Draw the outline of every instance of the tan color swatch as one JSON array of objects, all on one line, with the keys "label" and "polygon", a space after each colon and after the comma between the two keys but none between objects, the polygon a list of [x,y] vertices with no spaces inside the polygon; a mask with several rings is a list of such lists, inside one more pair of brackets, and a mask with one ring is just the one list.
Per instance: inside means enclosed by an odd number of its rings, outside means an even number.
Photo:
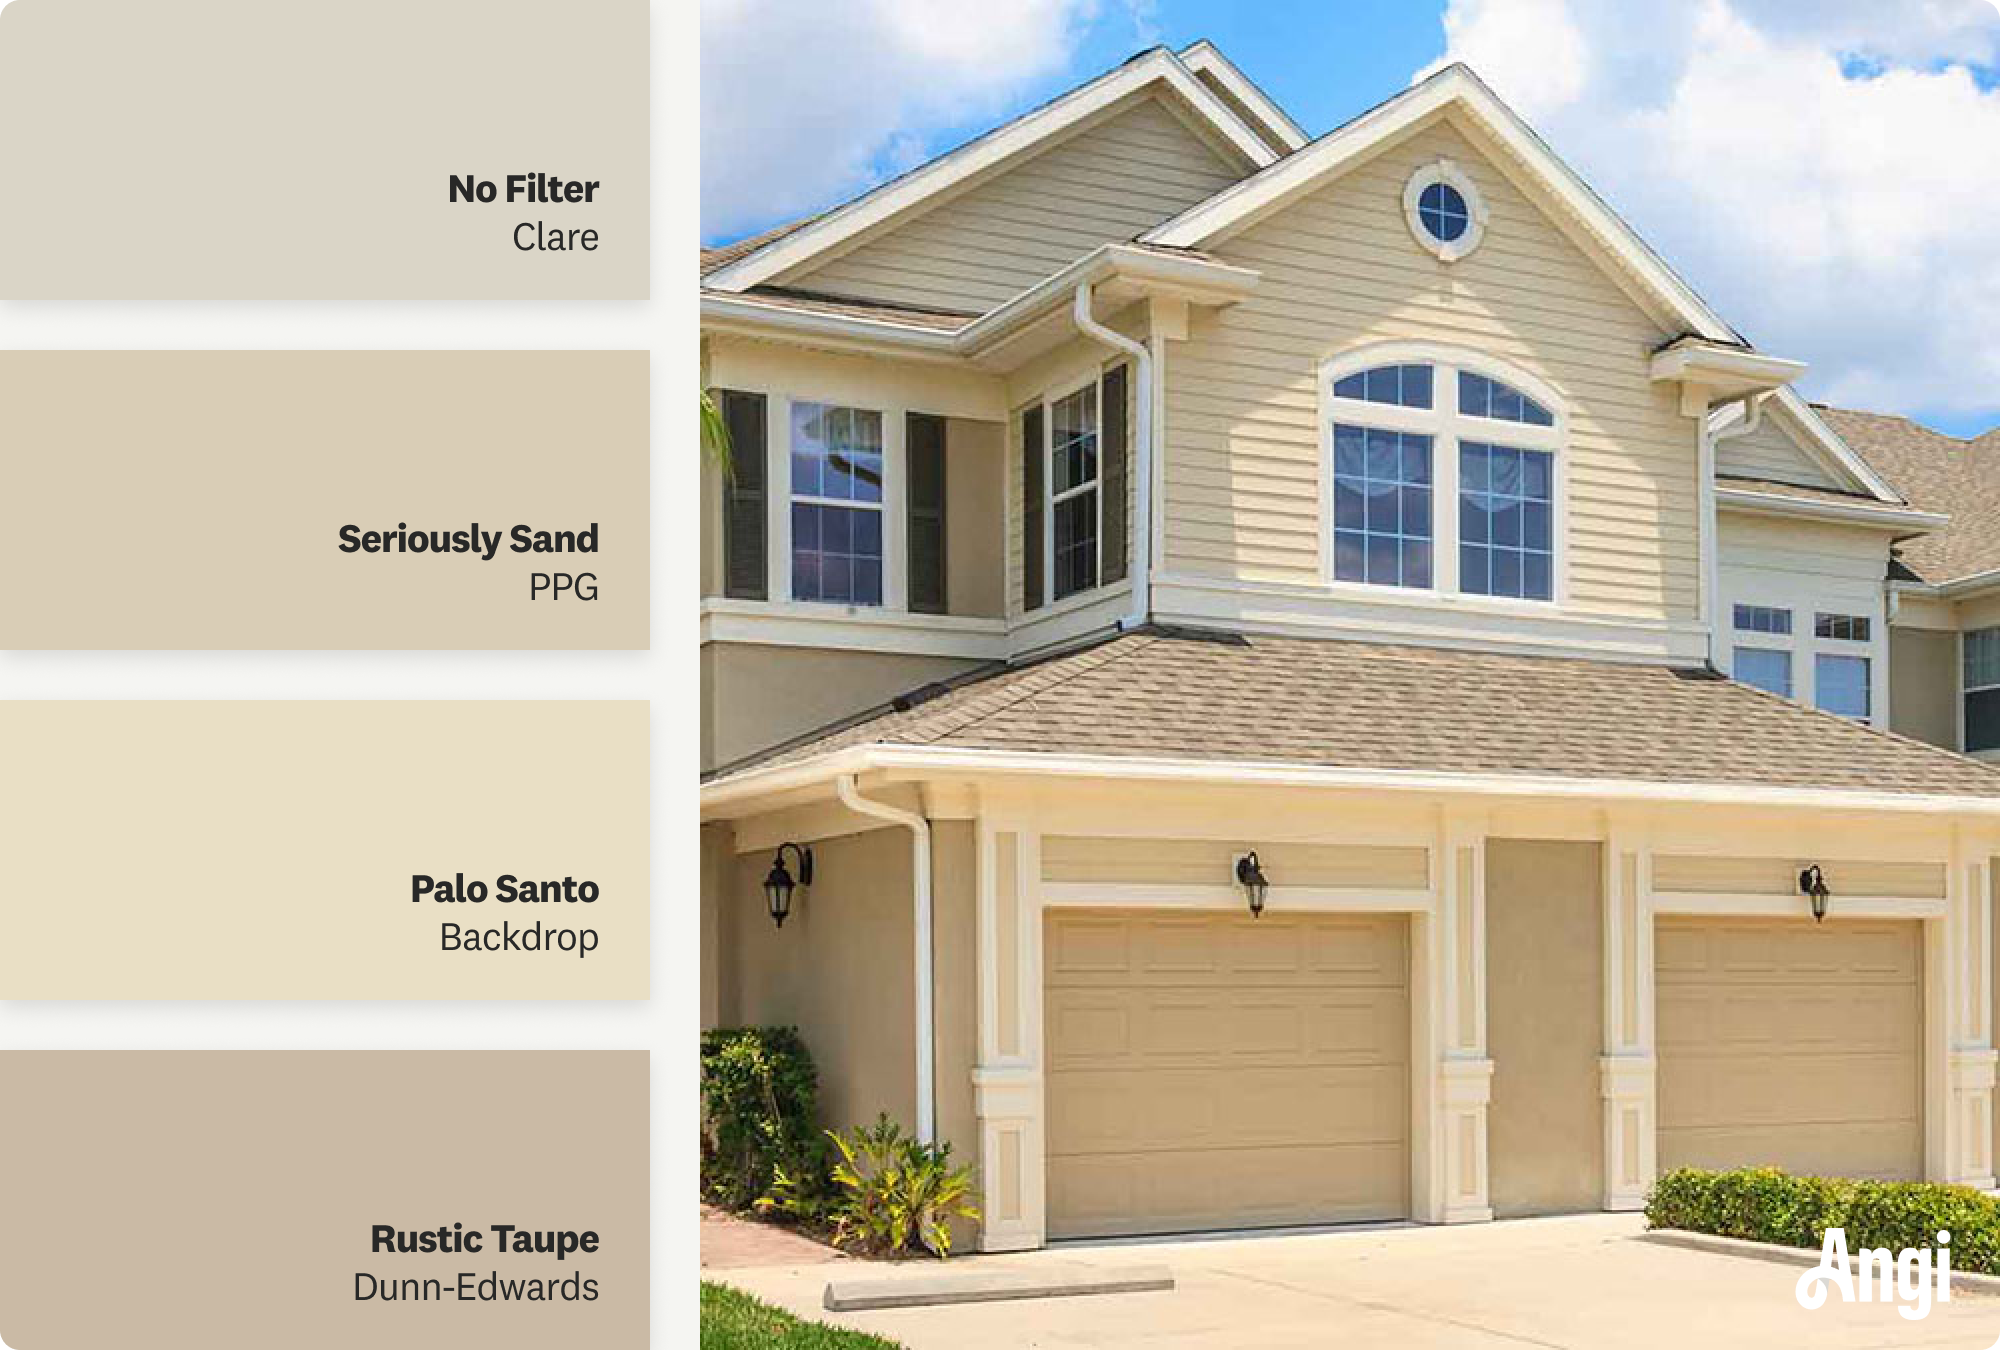
[{"label": "tan color swatch", "polygon": [[649,644],[648,355],[643,352],[11,352],[0,353],[0,401],[10,424],[0,444],[0,572],[22,580],[0,592],[0,647],[53,649],[645,649]]},{"label": "tan color swatch", "polygon": [[[0,297],[11,299],[253,300],[646,299],[649,273],[649,14],[644,0],[602,0],[554,5],[532,0],[342,0],[333,4],[275,4],[268,0],[15,0],[0,10],[0,182],[9,184],[9,209],[0,214]],[[452,200],[451,178],[493,183],[493,200]]]},{"label": "tan color swatch", "polygon": [[[645,1052],[14,1052],[0,1059],[0,1341],[22,1350],[350,1350],[428,1350],[445,1344],[523,1350],[560,1346],[637,1350],[647,1344],[649,1317],[649,1081]],[[439,1255],[372,1251],[375,1226],[410,1232],[481,1228],[483,1252]],[[494,1251],[493,1225],[536,1231],[596,1233],[597,1252],[557,1256]],[[555,1299],[481,1299],[478,1282],[495,1276],[523,1295],[529,1281],[556,1282]],[[380,1282],[427,1294],[434,1279],[439,1298],[381,1300]],[[471,1275],[472,1299],[455,1297],[460,1273]]]},{"label": "tan color swatch", "polygon": [[[0,850],[8,875],[0,912],[0,999],[643,999],[649,996],[649,706],[640,702],[14,702],[0,702],[6,772],[0,776]],[[435,888],[412,902],[415,875],[458,886],[487,888],[483,903],[437,903]],[[536,882],[540,901],[501,902],[501,878]],[[589,881],[598,895],[589,903],[541,889],[568,879],[576,896]]]}]

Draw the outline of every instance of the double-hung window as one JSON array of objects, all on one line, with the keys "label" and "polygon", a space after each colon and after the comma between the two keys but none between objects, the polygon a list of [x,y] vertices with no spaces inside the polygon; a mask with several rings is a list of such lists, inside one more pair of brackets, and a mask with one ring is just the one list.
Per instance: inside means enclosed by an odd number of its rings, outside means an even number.
[{"label": "double-hung window", "polygon": [[1323,406],[1330,449],[1330,523],[1326,537],[1331,581],[1528,601],[1553,602],[1559,589],[1559,457],[1564,431],[1552,398],[1442,356],[1422,361],[1337,363],[1323,372]]},{"label": "double-hung window", "polygon": [[1098,585],[1102,500],[1099,437],[1100,417],[1098,381],[1094,381],[1049,404],[1049,482],[1051,521],[1051,568],[1054,598],[1058,600]]},{"label": "double-hung window", "polygon": [[[1816,649],[1814,653],[1814,700],[1819,709],[1865,722],[1872,717],[1872,662],[1870,656],[1835,650]],[[1873,626],[1869,616],[1819,612],[1814,616],[1815,643],[1869,644]]]},{"label": "double-hung window", "polygon": [[791,406],[791,593],[794,599],[876,607],[883,603],[883,478],[884,466],[883,415],[879,412],[795,400]]},{"label": "double-hung window", "polygon": [[2000,628],[1990,627],[1965,633],[1962,640],[1964,737],[1964,749],[1967,753],[2000,749]]},{"label": "double-hung window", "polygon": [[1733,606],[1732,623],[1736,636],[1732,657],[1732,673],[1737,680],[1786,698],[1794,696],[1792,638],[1794,613],[1788,608],[1737,603]]}]

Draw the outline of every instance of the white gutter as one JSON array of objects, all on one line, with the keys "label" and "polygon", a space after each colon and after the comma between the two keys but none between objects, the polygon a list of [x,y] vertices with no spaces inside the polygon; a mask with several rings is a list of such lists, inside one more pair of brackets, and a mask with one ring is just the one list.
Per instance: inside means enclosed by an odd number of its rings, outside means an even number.
[{"label": "white gutter", "polygon": [[935,1143],[935,1085],[933,920],[930,824],[923,816],[859,796],[854,774],[845,772],[833,780],[838,801],[855,812],[901,825],[911,830],[915,929],[916,1135],[921,1144]]},{"label": "white gutter", "polygon": [[1046,778],[1242,785],[1576,800],[1652,802],[1737,807],[1751,806],[1906,813],[1947,813],[2000,818],[2000,792],[1992,797],[1696,782],[1328,767],[1277,762],[1232,762],[1154,757],[1077,755],[875,743],[764,770],[754,769],[700,789],[704,819],[728,818],[730,807],[741,805],[754,815],[759,801],[777,792],[822,786],[867,771],[933,775],[955,773],[1022,774]]},{"label": "white gutter", "polygon": [[1905,532],[1905,537],[1913,537],[1947,524],[1950,517],[1941,514],[1860,501],[1850,503],[1793,497],[1747,488],[1723,486],[1718,488],[1718,502],[1740,512],[1812,519]]},{"label": "white gutter", "polygon": [[1150,598],[1153,443],[1152,391],[1153,375],[1152,355],[1147,345],[1117,332],[1096,321],[1092,309],[1092,285],[1084,280],[1074,290],[1073,319],[1079,331],[1133,357],[1135,370],[1133,439],[1138,451],[1131,473],[1135,476],[1135,518],[1127,523],[1126,535],[1131,549],[1131,610],[1122,626],[1137,627],[1147,623],[1151,613]]}]

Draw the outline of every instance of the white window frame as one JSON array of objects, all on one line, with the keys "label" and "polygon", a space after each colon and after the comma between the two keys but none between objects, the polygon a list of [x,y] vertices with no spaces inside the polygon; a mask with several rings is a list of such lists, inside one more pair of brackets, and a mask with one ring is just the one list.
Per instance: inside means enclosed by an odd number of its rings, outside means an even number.
[{"label": "white window frame", "polygon": [[[1418,167],[1406,184],[1403,200],[1406,223],[1418,245],[1444,263],[1453,263],[1472,253],[1481,242],[1489,217],[1488,208],[1474,180],[1453,160],[1442,157]],[[1434,184],[1447,185],[1458,191],[1468,207],[1469,222],[1465,233],[1455,240],[1443,242],[1432,235],[1421,220],[1420,203],[1424,191]]]},{"label": "white window frame", "polygon": [[[1476,352],[1439,343],[1378,343],[1348,351],[1321,363],[1318,382],[1321,580],[1334,594],[1384,601],[1412,601],[1544,615],[1567,606],[1570,588],[1568,535],[1569,425],[1566,400],[1550,384],[1516,367]],[[1339,580],[1335,574],[1335,471],[1333,427],[1337,423],[1430,435],[1432,444],[1433,544],[1432,584],[1428,589]],[[1466,593],[1459,588],[1460,443],[1467,441],[1549,453],[1551,466],[1551,595],[1547,600]],[[1433,367],[1433,408],[1426,410],[1338,397],[1332,391],[1338,380],[1379,365],[1424,364]],[[1458,377],[1460,370],[1508,384],[1552,413],[1552,427],[1460,414]]]},{"label": "white window frame", "polygon": [[[1106,489],[1104,467],[1103,371],[1099,369],[1050,388],[1041,398],[1042,525],[1041,538],[1044,586],[1043,607],[1068,602],[1103,588],[1104,502]],[[1090,482],[1057,494],[1054,483],[1054,405],[1086,389],[1091,389],[1097,441],[1097,473]],[[1054,532],[1056,505],[1088,491],[1095,491],[1096,503],[1093,542],[1094,556],[1093,585],[1058,597],[1056,586]]]},{"label": "white window frame", "polygon": [[[1718,618],[1729,640],[1716,645],[1728,654],[1729,672],[1734,678],[1737,648],[1785,651],[1790,662],[1793,703],[1820,710],[1817,659],[1820,654],[1859,657],[1868,662],[1869,712],[1867,719],[1849,719],[1879,728],[1887,725],[1889,698],[1888,626],[1879,600],[1859,593],[1841,594],[1815,588],[1788,589],[1782,581],[1745,578],[1726,596]],[[1740,605],[1791,611],[1792,631],[1788,636],[1735,628],[1734,609]],[[1865,642],[1817,637],[1816,617],[1823,613],[1867,618],[1871,635]]]},{"label": "white window frame", "polygon": [[1956,682],[1958,687],[1957,700],[1957,744],[1962,753],[1983,757],[2000,754],[2000,746],[1977,751],[1969,749],[1967,741],[1968,729],[1966,710],[1966,701],[1972,694],[2000,690],[2000,683],[1972,685],[1966,682],[1966,645],[1969,638],[1979,633],[2000,632],[2000,624],[1988,624],[1958,633],[1957,651]]},{"label": "white window frame", "polygon": [[[831,613],[864,615],[907,612],[906,531],[892,524],[906,519],[905,410],[899,407],[869,407],[840,394],[792,391],[768,393],[766,470],[767,556],[770,603],[795,603]],[[881,604],[799,599],[793,592],[791,509],[793,502],[861,508],[880,507],[883,526],[883,580]],[[794,406],[803,402],[875,413],[882,419],[883,451],[883,490],[880,504],[792,495],[791,467]]]}]

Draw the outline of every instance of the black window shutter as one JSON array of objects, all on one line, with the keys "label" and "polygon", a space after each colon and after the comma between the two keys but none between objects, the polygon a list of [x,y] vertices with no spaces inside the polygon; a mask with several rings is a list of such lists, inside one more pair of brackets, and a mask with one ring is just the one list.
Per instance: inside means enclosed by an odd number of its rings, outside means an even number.
[{"label": "black window shutter", "polygon": [[761,600],[768,599],[768,563],[766,497],[767,464],[767,400],[764,394],[721,390],[721,409],[730,436],[732,473],[724,488],[724,541],[726,565],[725,593],[728,597]]},{"label": "black window shutter", "polygon": [[1102,384],[1102,442],[1101,449],[1104,499],[1102,503],[1101,580],[1106,585],[1123,580],[1127,576],[1128,548],[1128,468],[1130,457],[1127,399],[1129,367],[1121,364],[1105,373]]},{"label": "black window shutter", "polygon": [[913,412],[906,417],[908,564],[908,608],[914,612],[938,614],[947,613],[946,518],[946,423],[943,417]]},{"label": "black window shutter", "polygon": [[1042,408],[1038,403],[1022,414],[1022,450],[1024,462],[1024,495],[1022,519],[1023,580],[1023,606],[1026,611],[1040,608],[1044,601],[1043,552],[1043,510],[1045,455]]}]

